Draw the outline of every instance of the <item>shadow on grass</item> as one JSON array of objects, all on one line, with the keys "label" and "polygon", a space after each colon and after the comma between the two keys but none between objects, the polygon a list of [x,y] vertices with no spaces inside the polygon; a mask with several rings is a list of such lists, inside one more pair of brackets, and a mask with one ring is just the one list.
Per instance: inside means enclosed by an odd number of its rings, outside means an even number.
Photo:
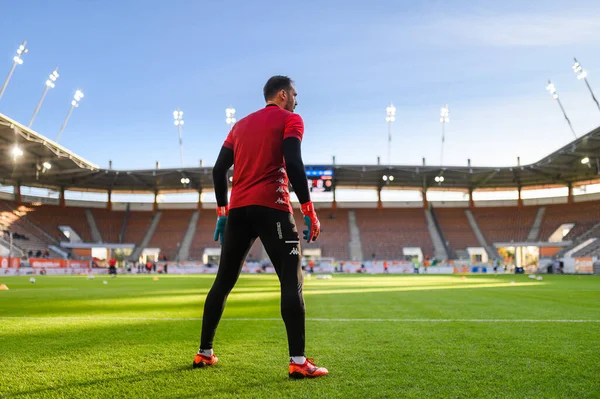
[{"label": "shadow on grass", "polygon": [[163,376],[167,373],[188,371],[192,371],[191,364],[185,365],[181,365],[160,370],[156,370],[148,372],[140,372],[136,374],[106,378],[100,378],[84,381],[77,381],[68,383],[55,387],[51,387],[37,388],[29,390],[23,390],[10,393],[5,397],[12,397],[25,396],[37,394],[45,394],[58,393],[63,390],[67,389],[92,387],[99,384],[123,382],[129,383],[147,380],[151,380],[155,377]]}]

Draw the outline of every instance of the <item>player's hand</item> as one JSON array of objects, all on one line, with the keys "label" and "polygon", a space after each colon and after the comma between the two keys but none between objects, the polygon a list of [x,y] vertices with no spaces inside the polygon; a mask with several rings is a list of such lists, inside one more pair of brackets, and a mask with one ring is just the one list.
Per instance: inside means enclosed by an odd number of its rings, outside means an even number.
[{"label": "player's hand", "polygon": [[214,241],[220,241],[221,246],[223,243],[223,238],[225,226],[227,221],[228,213],[228,205],[223,207],[217,207],[217,217],[216,226],[213,238],[214,238]]},{"label": "player's hand", "polygon": [[301,205],[302,212],[307,229],[303,231],[304,235],[303,238],[309,243],[317,240],[320,234],[320,223],[313,205],[312,200],[306,203]]}]

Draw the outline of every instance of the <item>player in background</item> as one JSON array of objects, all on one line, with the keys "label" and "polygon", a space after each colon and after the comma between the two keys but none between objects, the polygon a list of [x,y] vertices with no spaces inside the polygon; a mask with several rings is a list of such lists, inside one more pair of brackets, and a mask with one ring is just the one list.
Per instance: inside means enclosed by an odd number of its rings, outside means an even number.
[{"label": "player in background", "polygon": [[[305,310],[303,296],[303,275],[301,267],[301,252],[299,235],[294,221],[288,186],[291,183],[301,204],[301,208],[307,228],[304,232],[304,239],[308,242],[316,241],[320,233],[320,224],[310,197],[301,151],[304,126],[301,117],[293,112],[297,104],[297,94],[292,80],[284,76],[274,76],[268,80],[264,87],[265,107],[238,121],[232,128],[223,145],[213,170],[213,178],[217,203],[217,221],[214,239],[222,242],[222,253],[216,278],[205,302],[200,347],[193,363],[194,368],[213,365],[219,362],[213,351],[213,341],[228,295],[236,283],[245,259],[255,239],[260,238],[279,278],[281,289],[281,312],[287,334],[290,359],[289,376],[293,378],[317,377],[329,374],[327,369],[315,366],[312,360],[305,357]],[[235,164],[230,204],[227,203],[227,171]]]}]

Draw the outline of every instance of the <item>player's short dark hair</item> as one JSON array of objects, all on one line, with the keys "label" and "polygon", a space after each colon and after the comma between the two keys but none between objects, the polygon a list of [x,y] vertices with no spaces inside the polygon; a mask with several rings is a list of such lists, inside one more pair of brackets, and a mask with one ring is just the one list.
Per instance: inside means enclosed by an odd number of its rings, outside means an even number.
[{"label": "player's short dark hair", "polygon": [[270,78],[266,83],[263,90],[265,101],[267,101],[275,96],[279,92],[282,90],[290,91],[292,87],[293,81],[292,79],[286,76],[277,75]]}]

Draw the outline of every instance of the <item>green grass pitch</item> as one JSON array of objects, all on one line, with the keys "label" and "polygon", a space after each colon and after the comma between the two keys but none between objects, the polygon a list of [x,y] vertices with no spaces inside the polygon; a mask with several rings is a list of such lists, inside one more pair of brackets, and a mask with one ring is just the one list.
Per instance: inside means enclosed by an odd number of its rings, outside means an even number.
[{"label": "green grass pitch", "polygon": [[332,398],[600,398],[600,279],[596,276],[545,276],[542,282],[522,276],[414,276],[368,275],[336,276],[329,280],[306,279],[305,298],[307,309],[307,355],[331,371],[329,376],[314,380],[289,380],[287,374],[287,345],[283,323],[280,319],[278,282],[275,276],[260,275],[242,276],[231,294],[214,345],[221,362],[213,368],[191,370],[191,363],[198,346],[203,302],[214,275],[162,276],[155,282],[152,276],[84,277],[37,277],[36,284],[29,284],[29,277],[0,277],[0,284],[6,284],[10,291],[0,291],[0,397],[159,398],[183,397]]}]

